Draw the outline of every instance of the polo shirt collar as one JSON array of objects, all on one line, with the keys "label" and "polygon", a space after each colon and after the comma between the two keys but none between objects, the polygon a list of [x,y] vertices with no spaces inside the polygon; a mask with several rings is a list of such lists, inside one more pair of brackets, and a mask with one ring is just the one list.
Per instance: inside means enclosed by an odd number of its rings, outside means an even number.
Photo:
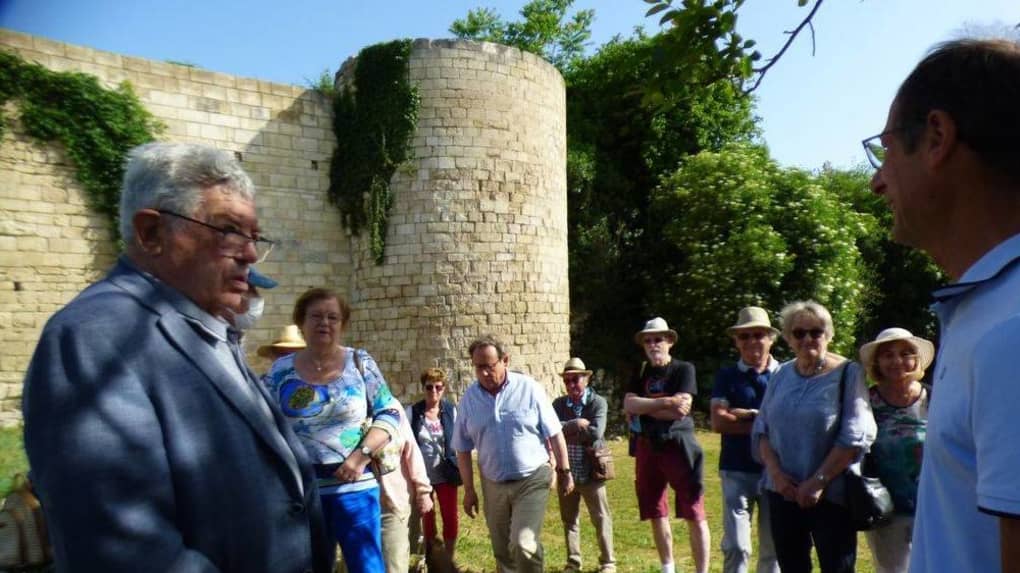
[{"label": "polo shirt collar", "polygon": [[[774,373],[779,368],[780,364],[774,357],[770,355],[768,363],[766,367],[766,371],[770,373]],[[738,360],[737,367],[740,372],[747,372],[753,368],[742,360]]]},{"label": "polo shirt collar", "polygon": [[961,295],[965,294],[979,286],[995,279],[1000,275],[1020,262],[1020,234],[1017,234],[994,247],[977,260],[961,277],[959,281],[933,291],[932,295],[936,302],[944,302]]}]

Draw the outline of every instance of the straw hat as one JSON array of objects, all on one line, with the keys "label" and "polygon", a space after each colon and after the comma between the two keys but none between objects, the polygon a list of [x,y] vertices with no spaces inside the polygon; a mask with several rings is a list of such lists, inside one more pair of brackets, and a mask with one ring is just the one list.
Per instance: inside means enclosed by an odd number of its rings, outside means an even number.
[{"label": "straw hat", "polygon": [[772,326],[770,320],[768,313],[765,309],[755,306],[749,306],[741,309],[738,313],[737,322],[732,326],[727,328],[727,334],[732,335],[738,330],[754,328],[764,328],[769,330],[775,335],[779,335],[780,331]]},{"label": "straw hat", "polygon": [[569,373],[573,373],[582,374],[590,376],[594,372],[586,369],[585,365],[581,359],[577,357],[571,357],[564,365],[563,370],[560,374],[561,377]]},{"label": "straw hat", "polygon": [[291,324],[284,327],[275,341],[270,344],[260,346],[257,350],[257,354],[262,357],[267,358],[271,356],[273,350],[282,349],[293,349],[297,350],[305,348],[306,344],[301,335],[299,328],[295,325]]},{"label": "straw hat", "polygon": [[643,345],[643,339],[645,335],[659,333],[667,335],[672,338],[674,344],[678,338],[677,332],[669,328],[667,322],[662,317],[656,317],[647,321],[643,330],[637,332],[634,337],[635,342],[639,345]]},{"label": "straw hat", "polygon": [[908,330],[896,327],[892,327],[881,331],[874,340],[863,345],[860,349],[859,354],[862,364],[867,370],[869,375],[874,378],[875,353],[880,345],[889,342],[900,340],[905,340],[912,344],[918,353],[918,371],[924,371],[930,365],[934,358],[935,351],[933,343],[925,339],[915,336]]}]

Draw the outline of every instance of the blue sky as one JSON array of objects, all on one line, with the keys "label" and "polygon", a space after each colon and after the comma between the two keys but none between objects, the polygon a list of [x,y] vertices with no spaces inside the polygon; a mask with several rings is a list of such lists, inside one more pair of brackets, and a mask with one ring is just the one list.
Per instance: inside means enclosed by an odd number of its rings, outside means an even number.
[{"label": "blue sky", "polygon": [[[507,17],[515,17],[526,0],[389,0],[384,2],[299,0],[0,0],[0,26],[71,43],[147,58],[188,62],[211,70],[293,84],[306,84],[327,68],[335,71],[341,62],[367,45],[396,38],[445,38],[451,22],[476,7],[492,7]],[[841,168],[864,162],[859,141],[882,130],[889,102],[902,79],[931,45],[975,28],[1016,26],[1020,21],[1020,4],[1015,0],[826,0],[815,17],[815,54],[806,32],[768,75],[756,93],[765,139],[775,157],[784,164],[815,170],[827,162]],[[793,0],[746,0],[737,24],[743,36],[755,39],[766,56],[775,52],[784,40],[783,30],[792,29],[808,11]],[[593,48],[618,34],[628,36],[637,25],[657,32],[657,18],[645,19],[646,4],[640,0],[575,0],[575,9],[594,8]]]}]

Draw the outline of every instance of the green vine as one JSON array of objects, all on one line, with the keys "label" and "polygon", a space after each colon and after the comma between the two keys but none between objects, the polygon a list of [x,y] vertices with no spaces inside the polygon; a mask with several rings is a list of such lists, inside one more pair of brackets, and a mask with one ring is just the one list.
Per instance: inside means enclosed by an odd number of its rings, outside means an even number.
[{"label": "green vine", "polygon": [[163,127],[142,105],[126,81],[114,90],[104,88],[95,76],[82,73],[53,71],[8,52],[0,52],[0,135],[6,126],[2,108],[8,101],[15,100],[20,104],[21,120],[28,135],[46,142],[59,141],[75,165],[75,177],[83,187],[89,207],[109,219],[114,237],[119,243],[118,218],[120,191],[124,168],[124,159],[128,150],[137,145],[154,140]]},{"label": "green vine", "polygon": [[390,180],[399,166],[409,158],[411,138],[416,128],[420,102],[417,88],[410,83],[408,69],[412,41],[406,39],[366,47],[358,53],[353,86],[346,86],[334,97],[334,132],[338,142],[331,164],[329,198],[340,209],[342,225],[357,234],[367,225],[370,235],[371,251],[377,265],[383,263],[388,213],[393,201],[390,191]]}]

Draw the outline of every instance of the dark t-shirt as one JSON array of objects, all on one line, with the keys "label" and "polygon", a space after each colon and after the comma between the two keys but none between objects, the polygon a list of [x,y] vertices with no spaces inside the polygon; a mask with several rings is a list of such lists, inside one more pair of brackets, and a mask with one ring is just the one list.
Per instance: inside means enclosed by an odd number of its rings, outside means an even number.
[{"label": "dark t-shirt", "polygon": [[[768,379],[772,376],[768,369],[760,375],[752,370],[741,371],[737,365],[719,370],[716,376],[711,398],[726,400],[729,408],[758,409],[764,396]],[[751,453],[751,442],[749,434],[722,434],[719,469],[748,472],[760,472],[763,467],[753,460]]]},{"label": "dark t-shirt", "polygon": [[[646,365],[642,371],[632,378],[627,391],[645,398],[656,398],[674,395],[681,392],[696,395],[697,389],[694,365],[674,358],[668,365],[661,367]],[[658,420],[643,414],[640,418],[640,434],[655,440],[663,440],[667,438],[671,430],[694,430],[694,424],[691,416],[687,416],[680,420]]]}]

